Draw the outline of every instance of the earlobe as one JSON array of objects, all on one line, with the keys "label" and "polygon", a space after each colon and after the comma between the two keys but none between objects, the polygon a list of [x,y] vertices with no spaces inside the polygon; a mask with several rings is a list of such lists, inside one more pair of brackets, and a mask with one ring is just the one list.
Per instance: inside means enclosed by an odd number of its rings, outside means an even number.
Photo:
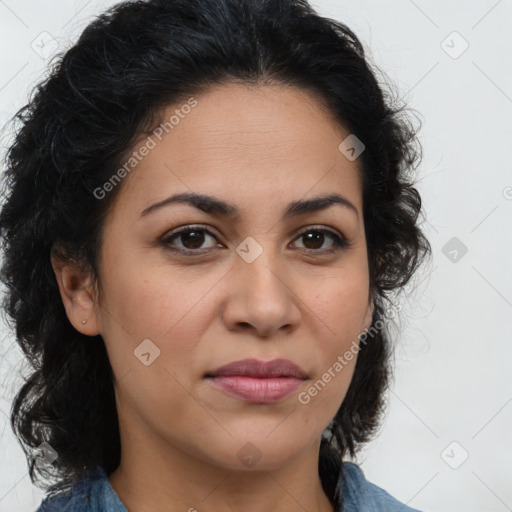
[{"label": "earlobe", "polygon": [[94,336],[99,334],[99,320],[97,317],[95,300],[92,291],[92,272],[81,270],[75,265],[63,260],[52,252],[51,259],[51,263],[55,274],[61,297],[68,318],[71,324],[80,332],[85,335]]}]

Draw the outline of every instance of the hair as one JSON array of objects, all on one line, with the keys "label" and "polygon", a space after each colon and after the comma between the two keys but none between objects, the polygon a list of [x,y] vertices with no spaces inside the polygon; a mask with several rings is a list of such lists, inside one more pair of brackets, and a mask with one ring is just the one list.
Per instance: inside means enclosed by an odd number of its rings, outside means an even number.
[{"label": "hair", "polygon": [[[357,162],[362,178],[364,222],[368,257],[370,297],[374,305],[370,341],[361,344],[349,390],[320,443],[319,474],[324,490],[334,505],[343,503],[337,488],[344,457],[354,456],[361,446],[373,437],[381,423],[392,372],[392,344],[388,329],[387,307],[392,306],[392,295],[407,284],[431,248],[417,221],[423,206],[412,175],[421,158],[421,145],[404,106],[377,80],[378,69],[369,62],[367,51],[357,37],[345,24],[319,15],[305,0],[153,0],[121,2],[95,18],[83,31],[75,45],[52,59],[49,75],[34,88],[28,102],[10,120],[17,123],[15,137],[6,154],[0,227],[4,257],[0,277],[6,288],[3,305],[31,371],[14,398],[9,421],[27,457],[31,481],[41,477],[57,480],[44,486],[50,495],[66,490],[87,471],[101,465],[108,475],[120,464],[120,439],[112,370],[101,335],[95,340],[77,331],[68,321],[50,259],[51,252],[98,275],[102,228],[122,184],[99,200],[93,192],[107,182],[129,155],[135,141],[160,124],[163,108],[205,91],[212,86],[234,82],[258,85],[275,84],[295,87],[320,97],[337,121],[366,145]],[[59,454],[51,465],[36,465],[32,453],[45,441]]]}]

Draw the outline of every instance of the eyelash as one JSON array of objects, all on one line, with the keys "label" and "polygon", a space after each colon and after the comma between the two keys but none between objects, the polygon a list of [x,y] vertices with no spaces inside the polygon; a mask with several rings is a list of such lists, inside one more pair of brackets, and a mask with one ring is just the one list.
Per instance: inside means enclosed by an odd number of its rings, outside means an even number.
[{"label": "eyelash", "polygon": [[[170,245],[171,240],[184,234],[191,232],[202,232],[206,233],[214,238],[218,238],[213,233],[204,226],[200,225],[190,225],[183,228],[176,229],[167,234],[160,240],[160,244],[166,249],[176,253],[200,255],[212,250],[215,248],[205,249],[178,249]],[[327,229],[314,226],[311,226],[299,233],[295,239],[295,240],[310,232],[318,232],[329,235],[333,239],[334,243],[332,248],[326,250],[316,249],[303,249],[307,252],[314,253],[329,254],[346,249],[351,245],[344,237],[339,235],[332,231]]]}]

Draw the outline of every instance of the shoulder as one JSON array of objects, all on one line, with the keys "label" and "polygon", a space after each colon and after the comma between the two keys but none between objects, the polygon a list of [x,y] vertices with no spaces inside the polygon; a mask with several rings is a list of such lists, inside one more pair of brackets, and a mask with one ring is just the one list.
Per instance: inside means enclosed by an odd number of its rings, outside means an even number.
[{"label": "shoulder", "polygon": [[339,483],[344,499],[344,503],[343,508],[338,512],[371,512],[377,510],[380,512],[421,512],[416,509],[411,508],[391,496],[388,492],[367,480],[362,470],[357,464],[350,462],[343,462],[343,475],[340,475],[340,479]]},{"label": "shoulder", "polygon": [[126,508],[110,485],[108,477],[103,468],[99,466],[97,468],[88,472],[74,485],[70,491],[47,497],[43,500],[35,512],[100,512],[107,510],[110,512],[128,512]]}]

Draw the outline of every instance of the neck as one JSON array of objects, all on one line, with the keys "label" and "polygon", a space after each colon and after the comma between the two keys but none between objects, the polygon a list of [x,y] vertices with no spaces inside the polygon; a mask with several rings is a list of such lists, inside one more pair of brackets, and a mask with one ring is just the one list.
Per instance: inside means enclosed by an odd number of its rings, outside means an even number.
[{"label": "neck", "polygon": [[333,506],[323,490],[318,473],[319,446],[315,443],[307,448],[299,457],[278,468],[266,470],[232,470],[220,467],[208,461],[196,459],[178,450],[167,447],[163,457],[162,451],[147,450],[147,439],[143,450],[126,450],[122,453],[121,464],[109,477],[110,484],[130,512],[144,512],[150,510],[154,512],[233,512],[243,510],[247,512],[295,512],[302,509],[311,512],[335,512]]}]

